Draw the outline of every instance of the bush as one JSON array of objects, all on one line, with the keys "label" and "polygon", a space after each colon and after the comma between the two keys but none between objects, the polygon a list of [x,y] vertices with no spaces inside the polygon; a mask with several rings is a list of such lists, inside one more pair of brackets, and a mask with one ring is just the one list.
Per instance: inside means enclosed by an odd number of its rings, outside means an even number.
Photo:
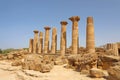
[{"label": "bush", "polygon": [[16,49],[10,48],[8,49],[6,49],[2,51],[2,54],[6,54],[15,50]]},{"label": "bush", "polygon": [[0,53],[1,55],[2,51],[0,48]]}]

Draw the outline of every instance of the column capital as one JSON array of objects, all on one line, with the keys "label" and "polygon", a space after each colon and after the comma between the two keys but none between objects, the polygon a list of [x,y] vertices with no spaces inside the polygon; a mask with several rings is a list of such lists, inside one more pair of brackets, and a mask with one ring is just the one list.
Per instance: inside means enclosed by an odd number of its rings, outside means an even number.
[{"label": "column capital", "polygon": [[73,16],[68,19],[72,21],[72,22],[77,21],[81,20],[80,19],[80,17],[78,16]]},{"label": "column capital", "polygon": [[87,23],[93,23],[93,17],[92,16],[88,16],[87,19]]},{"label": "column capital", "polygon": [[35,33],[36,33],[40,32],[37,30],[32,31]]},{"label": "column capital", "polygon": [[48,26],[44,27],[45,30],[49,30],[52,29]]},{"label": "column capital", "polygon": [[67,25],[68,24],[67,21],[61,21],[60,24],[63,25]]},{"label": "column capital", "polygon": [[41,32],[40,31],[39,36],[43,36],[43,32]]}]

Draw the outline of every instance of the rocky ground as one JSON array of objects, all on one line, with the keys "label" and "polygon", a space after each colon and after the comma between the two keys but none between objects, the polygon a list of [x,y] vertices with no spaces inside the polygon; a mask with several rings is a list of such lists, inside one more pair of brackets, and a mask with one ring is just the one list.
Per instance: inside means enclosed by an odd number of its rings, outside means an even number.
[{"label": "rocky ground", "polygon": [[81,72],[77,72],[72,69],[68,69],[64,68],[64,65],[55,65],[51,71],[46,73],[42,73],[38,71],[28,70],[24,70],[20,67],[22,66],[11,66],[11,62],[5,61],[6,60],[2,61],[4,60],[0,61],[0,80],[107,80],[103,78],[91,78],[87,76],[89,75],[84,75],[79,73]]},{"label": "rocky ground", "polygon": [[119,77],[120,71],[120,56],[114,56],[112,52],[108,52],[101,49],[96,50],[96,53],[88,53],[83,50],[85,49],[80,50],[82,54],[78,54],[74,55],[70,54],[66,54],[64,57],[59,55],[60,54],[43,54],[45,55],[29,53],[25,50],[20,50],[11,52],[7,54],[1,54],[0,57],[0,80],[120,80],[120,75]]}]

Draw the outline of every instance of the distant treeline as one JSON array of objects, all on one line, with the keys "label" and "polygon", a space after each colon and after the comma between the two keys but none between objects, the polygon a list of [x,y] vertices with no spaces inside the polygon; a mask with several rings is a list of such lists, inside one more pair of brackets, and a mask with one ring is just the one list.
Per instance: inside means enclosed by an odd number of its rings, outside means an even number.
[{"label": "distant treeline", "polygon": [[[0,54],[4,54],[11,53],[9,52],[20,50],[18,49],[11,48],[7,49],[3,49],[5,50],[0,49]],[[25,51],[27,49],[28,51],[28,48],[23,48]]]}]

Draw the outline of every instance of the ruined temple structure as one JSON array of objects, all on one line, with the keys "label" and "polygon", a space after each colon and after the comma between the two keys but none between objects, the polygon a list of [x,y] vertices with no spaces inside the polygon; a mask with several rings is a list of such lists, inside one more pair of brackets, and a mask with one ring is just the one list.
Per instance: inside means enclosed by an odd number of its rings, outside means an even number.
[{"label": "ruined temple structure", "polygon": [[[47,26],[45,28],[44,26],[45,32],[44,36],[43,37],[43,32],[38,33],[40,32],[38,30],[34,30],[34,39],[30,39],[29,46],[29,52],[32,53],[38,53],[43,54],[41,53],[50,54],[48,53],[53,54],[55,54],[57,50],[57,30],[54,26],[54,28],[52,28],[51,49],[49,49],[50,43],[50,30],[51,28]],[[79,29],[78,23],[80,19],[80,17],[78,16],[73,16],[68,19],[72,21],[72,39],[71,48],[70,50],[72,51],[68,51],[72,54],[80,54],[79,51],[79,31],[78,27]],[[95,52],[95,46],[94,31],[93,17],[87,17],[86,35],[86,48],[88,52],[93,53]],[[67,40],[66,35],[67,37],[66,30],[68,22],[66,21],[62,21],[60,22],[61,26],[61,30],[60,43],[60,54],[61,56],[65,56],[67,47]]]},{"label": "ruined temple structure", "polygon": [[49,39],[50,35],[49,37],[50,33],[50,30],[51,28],[47,26],[48,27],[44,27],[45,31],[45,35],[44,46],[44,53],[48,53],[49,49]]},{"label": "ruined temple structure", "polygon": [[[67,54],[82,54],[86,52],[89,53],[94,53],[96,52],[95,45],[95,38],[94,34],[95,36],[94,29],[94,21],[92,16],[87,17],[86,20],[86,48],[83,50],[79,45],[79,31],[78,27],[79,29],[78,23],[80,19],[80,17],[78,16],[73,16],[68,19],[72,22],[72,32],[71,30],[72,34],[72,39],[70,40],[72,40],[70,48],[67,48],[67,41],[70,39],[67,39],[67,33],[66,35],[67,27],[68,22],[66,21],[62,21],[60,22],[61,26],[60,41],[60,42],[61,43],[57,43],[57,28],[53,27],[51,31],[50,30],[52,28],[48,26],[44,27],[45,31],[45,34],[43,34],[43,32],[36,30],[32,31],[34,32],[34,39],[30,39],[29,42],[29,53],[33,53],[46,54],[54,54],[59,53],[61,57],[62,56],[65,56]],[[113,55],[116,56],[120,55],[120,44],[119,42],[117,43],[109,43],[105,45],[104,46],[103,48],[108,51],[108,53]],[[60,45],[60,49],[58,52],[57,47],[58,44]],[[52,36],[50,39],[50,32],[51,32],[52,32]],[[49,48],[50,46],[50,42],[51,44],[51,48]],[[51,38],[51,43],[50,41]]]},{"label": "ruined temple structure", "polygon": [[108,50],[112,51],[112,54],[110,55],[118,56],[119,54],[118,46],[117,43],[110,43],[106,44],[106,47],[104,47]]},{"label": "ruined temple structure", "polygon": [[39,31],[37,30],[32,31],[34,32],[34,36],[33,45],[33,53],[38,53],[38,35]]},{"label": "ruined temple structure", "polygon": [[43,51],[43,33],[41,31],[39,34],[39,38],[38,49],[38,53],[40,53],[40,55]]},{"label": "ruined temple structure", "polygon": [[78,22],[80,19],[80,17],[78,16],[73,16],[68,19],[72,21],[72,54],[78,54],[79,44],[79,35],[78,26]]},{"label": "ruined temple structure", "polygon": [[52,30],[52,40],[51,49],[51,53],[54,54],[56,53],[57,47],[57,30],[58,29],[54,28]]},{"label": "ruined temple structure", "polygon": [[61,35],[60,48],[60,52],[61,56],[64,56],[66,52],[66,45],[67,47],[66,42],[67,44],[66,39],[66,27],[68,23],[66,21],[62,21],[60,22],[61,26]]},{"label": "ruined temple structure", "polygon": [[95,52],[95,43],[94,34],[94,30],[93,17],[87,17],[87,22],[86,35],[86,47],[88,52],[93,53]]}]

